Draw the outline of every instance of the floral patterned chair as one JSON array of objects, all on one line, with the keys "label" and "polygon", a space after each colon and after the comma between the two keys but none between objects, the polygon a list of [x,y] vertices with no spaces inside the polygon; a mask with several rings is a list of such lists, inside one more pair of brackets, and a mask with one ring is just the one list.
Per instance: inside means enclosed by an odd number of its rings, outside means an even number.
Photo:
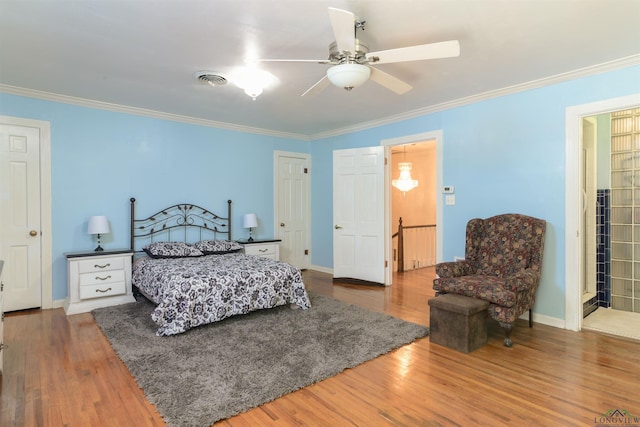
[{"label": "floral patterned chair", "polygon": [[448,293],[459,294],[488,301],[490,305],[488,311],[490,317],[498,321],[505,330],[504,346],[511,347],[510,334],[517,318],[529,309],[529,326],[532,326],[532,310],[536,291],[540,281],[546,221],[519,214],[503,214],[484,219],[473,219],[468,222],[466,232],[465,260],[461,261],[436,264],[436,272],[439,277],[434,280],[433,285],[436,295]]}]

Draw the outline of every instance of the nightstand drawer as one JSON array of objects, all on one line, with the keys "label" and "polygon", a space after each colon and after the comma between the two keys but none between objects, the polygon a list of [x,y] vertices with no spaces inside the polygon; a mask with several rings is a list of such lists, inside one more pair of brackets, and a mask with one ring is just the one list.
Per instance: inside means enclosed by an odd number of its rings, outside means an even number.
[{"label": "nightstand drawer", "polygon": [[126,285],[124,281],[118,282],[106,283],[93,285],[81,286],[79,290],[81,300],[95,298],[99,298],[116,295],[124,294],[126,291]]},{"label": "nightstand drawer", "polygon": [[84,260],[78,261],[78,272],[81,273],[96,272],[108,270],[124,270],[124,257],[120,256],[121,257],[107,257],[96,259]]},{"label": "nightstand drawer", "polygon": [[276,244],[255,244],[253,245],[245,245],[244,250],[245,254],[253,255],[257,255],[266,257],[269,255],[276,255]]},{"label": "nightstand drawer", "polygon": [[121,270],[116,270],[102,271],[80,274],[79,277],[79,284],[81,288],[87,286],[109,284],[115,282],[125,282],[125,272],[122,268]]}]

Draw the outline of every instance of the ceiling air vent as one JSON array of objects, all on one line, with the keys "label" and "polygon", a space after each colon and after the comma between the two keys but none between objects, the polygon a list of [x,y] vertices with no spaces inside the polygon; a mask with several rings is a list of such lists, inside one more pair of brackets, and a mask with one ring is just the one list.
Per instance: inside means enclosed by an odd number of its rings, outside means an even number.
[{"label": "ceiling air vent", "polygon": [[196,73],[195,74],[195,78],[202,82],[202,83],[206,83],[212,86],[227,85],[228,81],[227,77],[222,74],[217,72],[207,71],[201,71]]}]

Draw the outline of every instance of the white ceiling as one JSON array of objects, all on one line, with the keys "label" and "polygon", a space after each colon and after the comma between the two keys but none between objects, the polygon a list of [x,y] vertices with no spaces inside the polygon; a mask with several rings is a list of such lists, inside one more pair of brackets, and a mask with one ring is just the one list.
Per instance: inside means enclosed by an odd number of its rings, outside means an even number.
[{"label": "white ceiling", "polygon": [[[293,0],[100,0],[66,1],[0,0],[0,86],[0,91],[15,91],[16,87],[272,131],[312,137],[395,117],[402,117],[446,103],[611,62],[618,64],[640,63],[640,0],[359,0],[355,1]],[[199,70],[212,70],[229,75],[247,59],[268,58],[325,59],[333,37],[327,9],[332,6],[354,12],[358,19],[366,20],[366,30],[357,34],[374,51],[449,40],[460,40],[461,57],[376,66],[412,85],[414,89],[400,96],[371,81],[350,92],[331,86],[312,98],[300,95],[324,75],[328,66],[314,63],[263,63],[259,66],[275,75],[278,81],[254,101],[232,84],[214,87],[198,82],[193,75]]]}]

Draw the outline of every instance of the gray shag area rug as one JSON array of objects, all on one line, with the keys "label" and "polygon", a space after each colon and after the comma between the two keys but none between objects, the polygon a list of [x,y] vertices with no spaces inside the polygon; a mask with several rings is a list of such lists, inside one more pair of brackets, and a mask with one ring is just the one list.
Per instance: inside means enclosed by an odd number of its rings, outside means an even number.
[{"label": "gray shag area rug", "polygon": [[93,310],[95,320],[144,393],[170,426],[207,426],[339,373],[427,335],[429,328],[315,294],[309,294],[313,306],[306,311],[285,306],[226,319],[220,322],[195,328],[179,335],[158,338],[155,334],[157,327],[150,317],[154,305],[142,297],[135,303]]}]

